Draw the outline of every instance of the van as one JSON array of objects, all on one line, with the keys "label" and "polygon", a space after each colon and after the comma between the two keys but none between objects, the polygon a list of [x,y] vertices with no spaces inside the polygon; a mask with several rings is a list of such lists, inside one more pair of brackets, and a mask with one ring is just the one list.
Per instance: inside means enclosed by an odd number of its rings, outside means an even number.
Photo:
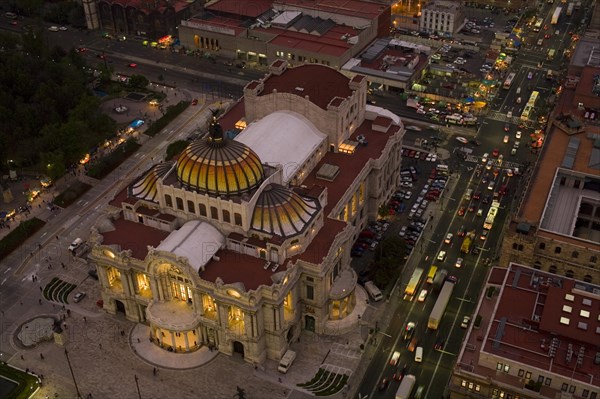
[{"label": "van", "polygon": [[472,200],[471,199],[471,198],[473,191],[472,189],[468,189],[465,194],[464,199],[468,201]]},{"label": "van", "polygon": [[296,357],[296,352],[291,350],[287,350],[281,359],[279,364],[278,367],[278,371],[282,373],[287,373],[287,372],[293,363]]},{"label": "van", "polygon": [[416,348],[415,353],[415,362],[419,362],[418,363],[422,362],[423,352],[423,348],[420,346]]},{"label": "van", "polygon": [[542,46],[543,44],[543,39],[538,39],[537,44],[537,46]]},{"label": "van", "polygon": [[377,286],[372,282],[374,281],[367,281],[364,286],[370,297],[375,301],[379,301],[383,299],[383,296],[381,292]]},{"label": "van", "polygon": [[438,173],[443,175],[447,175],[449,171],[448,165],[440,164],[439,163],[436,167],[436,169]]},{"label": "van", "polygon": [[521,87],[518,87],[516,93],[516,94],[520,94],[521,92]]},{"label": "van", "polygon": [[69,251],[74,252],[83,242],[84,241],[80,238],[76,238],[69,246],[68,249]]}]

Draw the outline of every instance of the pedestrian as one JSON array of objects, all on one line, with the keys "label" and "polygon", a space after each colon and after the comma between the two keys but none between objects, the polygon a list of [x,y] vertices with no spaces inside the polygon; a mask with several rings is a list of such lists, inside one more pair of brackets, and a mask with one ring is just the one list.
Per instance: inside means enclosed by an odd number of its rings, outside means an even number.
[{"label": "pedestrian", "polygon": [[85,324],[87,321],[87,319],[84,315],[83,320]]},{"label": "pedestrian", "polygon": [[99,349],[102,349],[102,345],[103,344],[99,343]]},{"label": "pedestrian", "polygon": [[42,304],[42,300],[40,299],[38,299],[39,306],[40,305]]},{"label": "pedestrian", "polygon": [[41,360],[44,360],[44,356],[41,352],[40,355]]},{"label": "pedestrian", "polygon": [[62,262],[61,261],[61,265],[63,269],[65,268],[65,264]]}]

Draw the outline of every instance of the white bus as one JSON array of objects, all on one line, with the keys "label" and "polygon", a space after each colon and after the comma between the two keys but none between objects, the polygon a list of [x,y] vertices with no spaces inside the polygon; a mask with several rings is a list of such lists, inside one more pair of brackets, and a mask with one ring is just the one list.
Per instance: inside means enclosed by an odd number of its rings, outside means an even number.
[{"label": "white bus", "polygon": [[454,287],[454,283],[450,281],[445,281],[441,291],[438,297],[430,314],[427,327],[432,330],[437,330],[444,314],[448,303],[452,294]]},{"label": "white bus", "polygon": [[504,80],[503,88],[507,90],[510,89],[511,86],[516,76],[516,74],[515,72],[511,72],[507,77],[505,81]]}]

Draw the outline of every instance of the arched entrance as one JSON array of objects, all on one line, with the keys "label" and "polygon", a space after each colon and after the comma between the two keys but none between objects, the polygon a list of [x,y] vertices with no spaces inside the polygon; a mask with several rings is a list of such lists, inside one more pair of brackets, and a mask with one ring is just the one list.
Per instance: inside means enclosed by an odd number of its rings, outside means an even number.
[{"label": "arched entrance", "polygon": [[292,326],[288,331],[286,337],[286,339],[288,343],[291,342],[294,336],[294,326]]},{"label": "arched entrance", "polygon": [[305,329],[308,331],[314,332],[315,330],[315,318],[312,316],[306,315],[305,318]]},{"label": "arched entrance", "polygon": [[115,299],[116,311],[121,313],[123,314],[126,314],[125,306],[122,301],[116,300]]},{"label": "arched entrance", "polygon": [[234,341],[233,344],[233,352],[240,354],[244,359],[244,346],[241,342],[237,341]]}]

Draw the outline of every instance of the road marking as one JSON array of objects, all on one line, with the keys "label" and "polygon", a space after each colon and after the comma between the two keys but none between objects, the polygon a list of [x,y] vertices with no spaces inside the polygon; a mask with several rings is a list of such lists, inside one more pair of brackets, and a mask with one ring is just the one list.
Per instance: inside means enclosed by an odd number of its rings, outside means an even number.
[{"label": "road marking", "polygon": [[9,267],[5,270],[4,274],[7,274],[12,268],[13,267]]},{"label": "road marking", "polygon": [[0,282],[0,285],[3,285],[7,280],[7,278],[5,278],[2,282],[1,284]]}]

